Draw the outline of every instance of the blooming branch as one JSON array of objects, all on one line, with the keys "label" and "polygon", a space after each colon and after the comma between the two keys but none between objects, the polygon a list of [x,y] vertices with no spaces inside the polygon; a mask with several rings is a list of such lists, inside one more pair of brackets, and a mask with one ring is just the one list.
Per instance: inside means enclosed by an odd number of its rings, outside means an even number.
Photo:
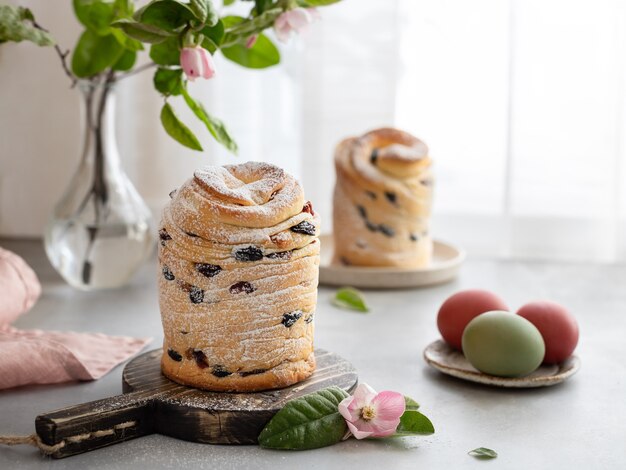
[{"label": "blooming branch", "polygon": [[[187,90],[187,83],[199,77],[207,79],[215,76],[214,54],[220,51],[226,59],[248,68],[261,69],[273,66],[280,62],[280,51],[264,32],[272,27],[279,41],[287,41],[294,33],[303,32],[319,15],[315,7],[328,5],[341,0],[255,0],[247,16],[219,15],[212,0],[152,0],[136,11],[133,0],[73,0],[74,14],[84,28],[75,46],[68,65],[69,50],[63,50],[54,41],[48,31],[36,22],[31,11],[27,8],[0,5],[0,42],[29,40],[41,46],[53,46],[61,61],[63,70],[75,86],[78,79],[115,81],[155,66],[154,86],[166,101],[161,112],[162,124],[169,135],[183,145],[196,150],[203,150],[199,141],[189,128],[181,122],[168,100],[181,95],[185,103],[205,126],[213,138],[232,152],[237,153],[237,145],[222,122],[208,113],[200,103],[190,96]],[[149,48],[151,63],[135,67],[137,55],[145,47]]]}]

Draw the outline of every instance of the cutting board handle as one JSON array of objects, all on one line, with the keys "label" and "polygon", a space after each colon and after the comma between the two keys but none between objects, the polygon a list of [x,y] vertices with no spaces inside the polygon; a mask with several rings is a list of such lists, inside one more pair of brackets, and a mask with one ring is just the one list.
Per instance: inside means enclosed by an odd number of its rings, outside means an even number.
[{"label": "cutting board handle", "polygon": [[36,431],[41,443],[42,450],[54,458],[61,458],[85,452],[152,433],[154,428],[154,394],[145,391],[129,393],[113,397],[73,406],[37,416],[35,423]]}]

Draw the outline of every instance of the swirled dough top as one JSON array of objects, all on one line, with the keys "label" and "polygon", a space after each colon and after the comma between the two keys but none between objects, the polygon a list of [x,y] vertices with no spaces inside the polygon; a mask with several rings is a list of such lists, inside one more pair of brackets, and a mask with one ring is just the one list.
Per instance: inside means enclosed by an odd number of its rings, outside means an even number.
[{"label": "swirled dough top", "polygon": [[[299,183],[290,175],[274,165],[260,162],[248,162],[244,164],[209,167],[196,171],[193,178],[184,183],[176,192],[170,204],[168,212],[175,224],[182,230],[210,240],[215,240],[215,232],[211,227],[226,227],[268,228],[273,227],[302,212],[304,201],[303,191]],[[220,242],[228,243],[226,238]]]},{"label": "swirled dough top", "polygon": [[425,143],[406,132],[391,128],[382,128],[367,133],[362,136],[346,139],[338,145],[335,156],[336,168],[341,177],[346,179],[359,188],[371,189],[375,188],[382,189],[392,188],[400,192],[406,192],[407,188],[414,188],[417,182],[430,176],[431,159],[428,155],[428,148]]}]

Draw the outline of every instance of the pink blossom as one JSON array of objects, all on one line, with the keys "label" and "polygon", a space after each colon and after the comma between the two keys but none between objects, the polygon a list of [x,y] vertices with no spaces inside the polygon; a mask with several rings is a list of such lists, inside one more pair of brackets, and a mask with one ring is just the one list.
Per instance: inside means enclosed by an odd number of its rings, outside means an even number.
[{"label": "pink blossom", "polygon": [[338,407],[340,413],[345,419],[351,433],[358,439],[370,437],[384,437],[394,434],[400,422],[400,418],[405,410],[405,400],[402,394],[391,391],[384,391],[377,394],[368,384],[360,384],[356,389],[353,395],[342,400]]},{"label": "pink blossom", "polygon": [[186,47],[182,49],[180,56],[180,62],[184,72],[190,81],[194,81],[198,77],[209,79],[215,75],[215,66],[211,54],[203,48],[199,46],[193,47]]},{"label": "pink blossom", "polygon": [[312,22],[320,18],[319,12],[314,8],[304,8],[298,7],[284,12],[280,15],[279,15],[274,24],[275,33],[278,39],[282,42],[287,42],[293,33],[304,33]]},{"label": "pink blossom", "polygon": [[247,40],[246,39],[245,47],[249,49],[253,47],[256,43],[258,39],[258,35],[256,34],[249,36]]}]

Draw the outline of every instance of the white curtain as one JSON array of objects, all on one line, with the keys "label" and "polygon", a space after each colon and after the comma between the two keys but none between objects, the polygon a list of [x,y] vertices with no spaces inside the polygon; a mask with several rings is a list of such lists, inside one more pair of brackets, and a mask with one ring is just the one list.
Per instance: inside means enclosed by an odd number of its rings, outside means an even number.
[{"label": "white curtain", "polygon": [[[397,125],[427,141],[436,165],[435,237],[464,246],[471,254],[611,262],[626,260],[626,139],[625,126],[626,2],[615,0],[386,0],[347,0],[322,10],[323,18],[306,37],[283,48],[283,65],[270,71],[249,71],[218,59],[218,78],[194,86],[191,91],[227,122],[242,148],[236,159],[204,137],[205,154],[187,151],[171,141],[160,128],[158,113],[161,101],[152,89],[150,74],[131,78],[120,85],[118,131],[121,153],[130,176],[156,212],[165,201],[169,192],[201,165],[260,159],[280,164],[303,181],[307,194],[322,215],[325,229],[330,231],[334,174],[331,151],[338,140],[382,125]],[[61,193],[77,161],[79,140],[78,96],[70,90],[52,52],[26,44],[0,46],[0,234],[38,236],[54,201]],[[23,0],[67,47],[72,46],[79,29],[71,15],[70,2]],[[183,119],[191,123],[193,118],[179,107]],[[195,125],[199,135],[207,132]]]},{"label": "white curtain", "polygon": [[437,231],[479,253],[541,258],[611,261],[626,259],[626,233],[623,228],[626,214],[624,125],[626,40],[625,32],[626,4],[618,0],[528,0],[422,1],[402,0],[403,36],[400,55],[405,66],[399,82],[397,124],[418,132],[428,141],[437,164],[438,179],[436,209]]}]

